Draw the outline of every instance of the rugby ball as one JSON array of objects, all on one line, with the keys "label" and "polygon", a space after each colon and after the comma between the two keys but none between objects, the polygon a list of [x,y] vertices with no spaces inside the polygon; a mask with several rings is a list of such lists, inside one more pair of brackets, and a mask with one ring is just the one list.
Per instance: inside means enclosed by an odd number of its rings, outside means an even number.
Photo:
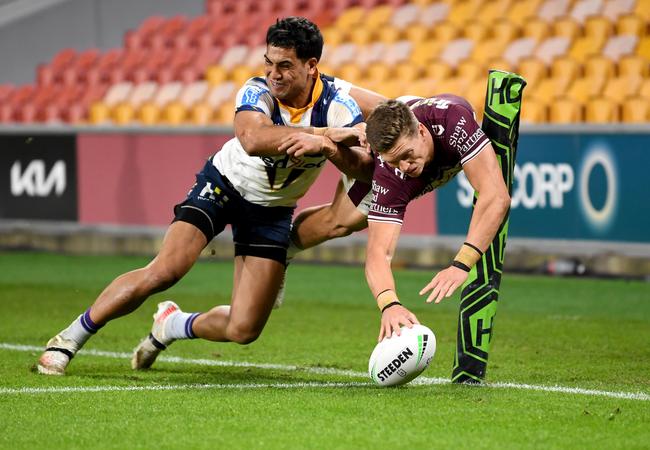
[{"label": "rugby ball", "polygon": [[387,337],[377,344],[370,357],[368,371],[372,380],[380,386],[392,386],[401,385],[409,382],[415,378],[427,368],[433,358],[436,348],[436,339],[434,333],[427,327],[423,325],[413,325],[412,328],[402,327],[400,336],[394,333],[391,337]]}]

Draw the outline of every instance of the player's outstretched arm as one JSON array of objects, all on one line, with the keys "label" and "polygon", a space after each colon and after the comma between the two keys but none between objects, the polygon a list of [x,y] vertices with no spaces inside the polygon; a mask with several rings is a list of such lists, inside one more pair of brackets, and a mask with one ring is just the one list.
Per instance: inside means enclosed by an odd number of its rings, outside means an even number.
[{"label": "player's outstretched arm", "polygon": [[266,115],[257,111],[239,111],[235,116],[234,122],[235,134],[245,151],[251,156],[275,156],[286,153],[280,147],[283,141],[289,136],[301,133],[312,135],[313,139],[308,143],[309,146],[308,151],[312,154],[321,152],[323,145],[323,141],[322,136],[313,136],[314,128],[310,127],[296,127],[280,126],[274,125],[271,119]]},{"label": "player's outstretched arm", "polygon": [[465,282],[471,269],[491,243],[510,206],[510,198],[494,151],[490,143],[474,158],[463,166],[464,171],[470,183],[479,195],[472,215],[466,240],[451,266],[441,271],[420,291],[420,296],[430,291],[426,301],[439,303],[443,298],[451,296],[457,288]]},{"label": "player's outstretched arm", "polygon": [[401,305],[397,296],[394,279],[391,268],[391,261],[394,254],[401,227],[397,224],[368,221],[368,238],[365,271],[367,282],[381,312],[382,316],[378,341],[380,341],[385,337],[390,337],[394,332],[400,336],[400,328],[403,324],[409,327],[419,322],[414,314]]}]

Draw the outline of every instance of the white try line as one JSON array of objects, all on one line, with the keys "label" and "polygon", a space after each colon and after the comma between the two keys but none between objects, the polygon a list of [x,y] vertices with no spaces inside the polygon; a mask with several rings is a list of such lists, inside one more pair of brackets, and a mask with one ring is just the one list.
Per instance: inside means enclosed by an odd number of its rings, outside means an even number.
[{"label": "white try line", "polygon": [[[374,384],[366,382],[342,383],[312,382],[314,383],[280,383],[258,384],[198,384],[176,385],[128,386],[115,386],[40,388],[0,388],[0,394],[75,392],[133,391],[152,391],[190,389],[245,389],[268,388],[328,388],[374,386]],[[158,361],[163,362],[222,367],[237,367],[300,372],[321,375],[333,375],[354,378],[367,379],[368,373],[362,372],[322,367],[312,367],[292,365],[211,360],[161,356]],[[606,391],[571,387],[535,385],[504,382],[486,382],[479,387],[528,390],[557,393],[595,396],[644,401],[650,401],[650,394],[639,392]],[[131,359],[131,353],[85,349],[78,353],[82,355],[86,355],[119,359]],[[4,343],[0,343],[0,350],[5,350],[27,352],[41,352],[44,348],[40,346],[35,346]],[[410,385],[429,385],[450,384],[449,380],[445,378],[419,377]]]},{"label": "white try line", "polygon": [[76,387],[18,388],[0,388],[0,395],[5,394],[35,394],[68,393],[107,392],[153,391],[201,390],[216,389],[230,389],[235,390],[271,388],[280,389],[311,388],[342,388],[372,386],[372,383],[346,383],[324,382],[300,382],[296,383],[276,383],[224,384],[188,384],[166,385],[128,386],[98,386]]}]

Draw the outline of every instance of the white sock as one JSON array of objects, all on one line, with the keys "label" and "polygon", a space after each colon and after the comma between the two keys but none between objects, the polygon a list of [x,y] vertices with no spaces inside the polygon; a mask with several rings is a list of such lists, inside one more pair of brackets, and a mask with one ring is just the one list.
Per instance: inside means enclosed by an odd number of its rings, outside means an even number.
[{"label": "white sock", "polygon": [[289,246],[287,250],[286,262],[287,266],[293,258],[294,258],[296,254],[302,251],[294,242],[293,239],[290,239]]},{"label": "white sock", "polygon": [[96,325],[90,318],[89,314],[90,308],[83,314],[82,314],[77,318],[65,329],[60,333],[63,338],[66,339],[75,341],[78,345],[77,350],[83,346],[91,336],[97,332],[103,325]]},{"label": "white sock", "polygon": [[191,339],[196,338],[192,330],[192,325],[194,321],[201,313],[188,313],[180,312],[175,314],[166,321],[164,333],[165,338],[175,339]]}]

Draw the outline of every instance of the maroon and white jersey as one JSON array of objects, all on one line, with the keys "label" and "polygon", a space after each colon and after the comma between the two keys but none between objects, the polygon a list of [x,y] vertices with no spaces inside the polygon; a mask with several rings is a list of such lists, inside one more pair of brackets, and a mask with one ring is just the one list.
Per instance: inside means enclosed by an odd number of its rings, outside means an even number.
[{"label": "maroon and white jersey", "polygon": [[425,194],[446,183],[461,170],[462,166],[478,155],[490,142],[477,122],[471,105],[461,97],[449,94],[444,94],[423,99],[414,99],[407,102],[419,122],[425,126],[432,136],[434,152],[433,159],[424,169],[420,176],[414,178],[406,176],[396,169],[386,165],[378,154],[375,159],[375,166],[372,183],[372,203],[368,217],[368,221],[384,222],[402,224],[407,205],[413,199]]}]

